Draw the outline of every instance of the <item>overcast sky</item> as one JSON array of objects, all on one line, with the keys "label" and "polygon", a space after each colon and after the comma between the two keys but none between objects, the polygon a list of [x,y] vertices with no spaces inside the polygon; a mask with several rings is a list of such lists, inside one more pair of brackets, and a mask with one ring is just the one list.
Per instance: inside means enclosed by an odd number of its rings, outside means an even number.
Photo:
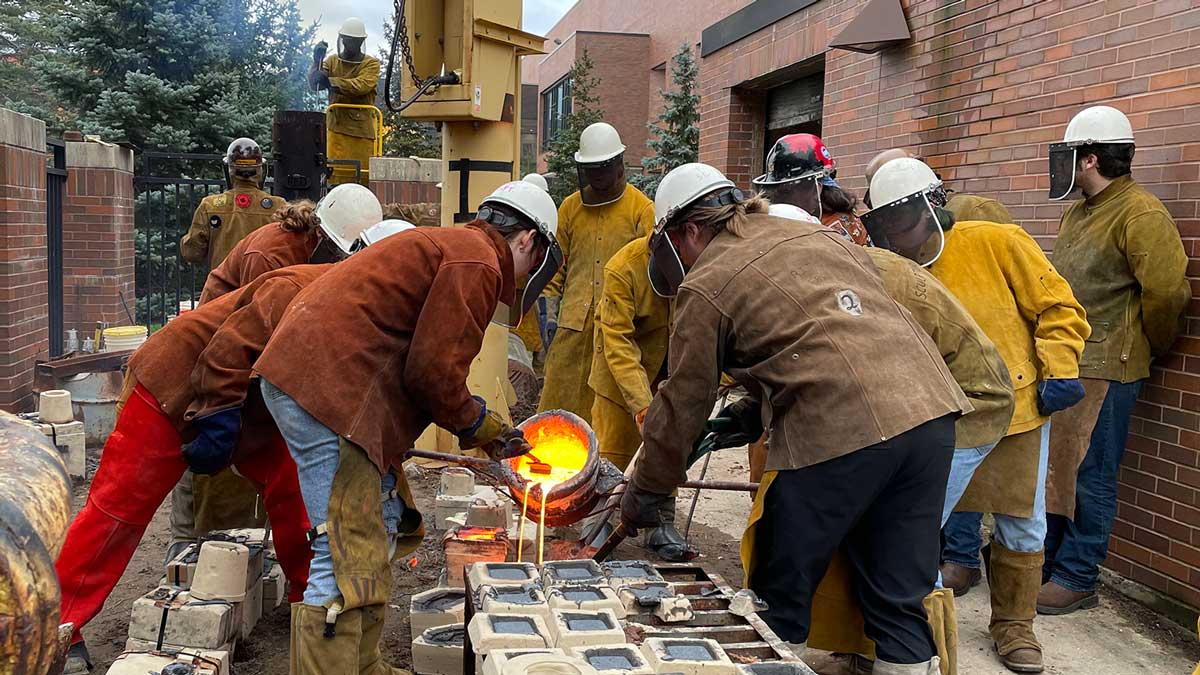
[{"label": "overcast sky", "polygon": [[[390,18],[393,12],[393,3],[382,0],[359,0],[355,3],[333,0],[299,0],[299,8],[304,19],[309,22],[319,20],[321,24],[317,37],[328,42],[332,51],[336,46],[337,29],[345,19],[351,16],[357,16],[363,19],[367,26],[369,46],[368,53],[377,54],[382,38],[382,27],[385,20]],[[524,30],[538,34],[545,34],[575,2],[575,0],[523,0]]]}]

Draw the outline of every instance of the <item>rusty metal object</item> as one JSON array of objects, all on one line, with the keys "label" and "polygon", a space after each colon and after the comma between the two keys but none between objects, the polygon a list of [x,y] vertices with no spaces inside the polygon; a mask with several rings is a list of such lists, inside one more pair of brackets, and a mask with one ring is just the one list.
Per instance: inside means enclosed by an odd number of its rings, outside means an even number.
[{"label": "rusty metal object", "polygon": [[62,545],[71,515],[71,488],[66,468],[58,451],[42,433],[6,414],[0,412],[0,673],[27,673],[33,675],[48,673],[56,662],[61,664],[59,615],[61,598],[54,563]]}]

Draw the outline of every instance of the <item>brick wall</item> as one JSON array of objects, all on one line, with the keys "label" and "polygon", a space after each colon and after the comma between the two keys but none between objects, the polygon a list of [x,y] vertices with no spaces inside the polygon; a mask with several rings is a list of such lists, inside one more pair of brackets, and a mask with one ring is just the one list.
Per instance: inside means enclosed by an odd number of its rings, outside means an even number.
[{"label": "brick wall", "polygon": [[[753,80],[808,58],[825,57],[824,137],[839,166],[839,183],[862,195],[864,166],[877,151],[903,145],[919,151],[956,190],[998,198],[1049,251],[1065,204],[1048,201],[1047,144],[1061,139],[1068,120],[1085,105],[1105,103],[1127,112],[1134,126],[1138,147],[1133,176],[1162,199],[1174,217],[1192,261],[1188,274],[1200,276],[1200,10],[1192,0],[975,0],[950,3],[939,0],[903,1],[914,40],[873,56],[825,48],[866,0],[824,0],[707,57],[702,63],[701,159],[725,170],[743,186],[762,169],[762,93],[753,89]],[[1119,485],[1119,510],[1106,565],[1118,573],[1200,608],[1200,301],[1192,301],[1187,334],[1156,365],[1137,408]]]},{"label": "brick wall", "polygon": [[370,163],[370,188],[382,204],[400,203],[405,204],[441,202],[441,190],[435,186],[442,180],[441,160],[404,158],[388,158],[372,157]]},{"label": "brick wall", "polygon": [[32,409],[37,399],[32,393],[33,369],[36,359],[48,357],[48,301],[46,231],[46,178],[45,125],[41,121],[0,108],[0,408],[11,412]]},{"label": "brick wall", "polygon": [[68,142],[66,154],[68,174],[63,207],[64,329],[78,328],[81,336],[93,329],[97,321],[104,321],[113,326],[134,323],[125,307],[133,313],[135,304],[134,267],[133,153],[128,149],[94,143]]}]

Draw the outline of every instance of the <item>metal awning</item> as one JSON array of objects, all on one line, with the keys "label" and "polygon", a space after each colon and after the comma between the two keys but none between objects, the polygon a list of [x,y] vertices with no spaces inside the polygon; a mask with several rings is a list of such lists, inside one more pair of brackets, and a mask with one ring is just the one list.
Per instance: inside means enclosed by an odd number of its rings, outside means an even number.
[{"label": "metal awning", "polygon": [[900,0],[870,0],[854,19],[829,44],[829,48],[838,48],[863,53],[873,53],[911,39],[911,34],[909,30]]}]

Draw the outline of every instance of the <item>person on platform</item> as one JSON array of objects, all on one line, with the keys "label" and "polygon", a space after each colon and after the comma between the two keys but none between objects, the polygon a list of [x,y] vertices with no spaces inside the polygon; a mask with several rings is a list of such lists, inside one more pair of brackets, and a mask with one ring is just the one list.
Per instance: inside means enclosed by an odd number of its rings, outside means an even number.
[{"label": "person on platform", "polygon": [[720,373],[728,373],[751,394],[724,411],[747,437],[758,438],[768,427],[770,456],[742,546],[750,586],[770,607],[762,616],[777,634],[800,652],[808,637],[812,596],[836,548],[845,540],[869,636],[877,641],[877,675],[936,675],[939,665],[922,601],[935,584],[939,519],[953,454],[955,419],[972,409],[923,328],[889,296],[866,252],[823,226],[769,216],[765,199],[748,198],[715,168],[689,163],[669,172],[657,190],[649,269],[651,282],[660,294],[678,297],[670,341],[668,375],[650,405],[643,426],[644,449],[622,498],[621,521],[628,531],[658,526],[662,505],[685,478],[687,459],[714,406]]},{"label": "person on platform", "polygon": [[[376,100],[381,67],[379,60],[364,53],[363,48],[367,35],[365,24],[361,18],[351,17],[343,22],[338,31],[338,51],[327,56],[328,44],[323,41],[314,46],[314,59],[308,74],[309,85],[314,91],[329,90],[329,106],[373,106]],[[332,107],[326,113],[327,150],[328,157],[345,160],[357,160],[365,175],[378,133],[377,111],[360,108]],[[354,172],[335,170],[329,182],[335,184],[354,181]]]},{"label": "person on platform", "polygon": [[1101,562],[1105,559],[1117,504],[1117,480],[1134,405],[1154,359],[1167,352],[1180,331],[1185,310],[1192,296],[1187,274],[1188,258],[1173,219],[1159,199],[1132,179],[1131,166],[1136,148],[1131,122],[1122,112],[1106,105],[1081,110],[1069,123],[1062,143],[1050,146],[1051,199],[1064,200],[1078,188],[1083,195],[1064,212],[1052,258],[1083,304],[1092,330],[1079,366],[1086,393],[1081,404],[1064,415],[1061,422],[1076,433],[1055,445],[1055,465],[1078,466],[1077,479],[1067,484],[1057,483],[1052,502],[1042,587],[1036,603],[1039,613],[1059,615],[1097,606],[1096,586]]},{"label": "person on platform", "polygon": [[[998,348],[1005,361],[1015,393],[1014,412],[1005,437],[997,443],[956,450],[946,489],[943,524],[953,509],[994,513],[997,522],[990,550],[991,634],[1000,661],[1016,672],[1042,672],[1042,648],[1033,631],[1037,590],[1040,584],[1046,526],[1046,480],[1049,455],[1050,415],[1077,404],[1084,394],[1079,378],[1079,358],[1090,331],[1081,305],[1032,237],[1016,225],[974,221],[957,222],[947,208],[941,180],[922,161],[908,157],[890,160],[875,172],[870,187],[874,208],[862,217],[874,242],[924,266],[958,298]],[[952,566],[942,565],[942,584],[951,589],[970,583]]]},{"label": "person on platform", "polygon": [[556,329],[545,362],[545,377],[539,410],[565,409],[590,422],[592,406],[592,391],[588,384],[593,355],[595,310],[603,292],[604,266],[615,253],[631,241],[648,235],[653,225],[653,204],[640,190],[626,183],[623,145],[617,131],[609,124],[599,122],[589,126],[581,134],[579,151],[575,154],[580,189],[565,199],[558,210],[559,240],[566,262],[544,293],[558,302]]},{"label": "person on platform", "polygon": [[262,190],[265,178],[262,148],[251,138],[238,138],[230,143],[223,160],[228,189],[222,193],[205,197],[195,211],[189,230],[180,243],[180,256],[193,265],[206,265],[211,269],[218,267],[229,253],[243,238],[271,221],[272,215],[287,202],[281,197],[274,196]]},{"label": "person on platform", "polygon": [[[518,181],[504,184],[481,203],[477,219],[461,228],[416,228],[356,254],[307,287],[288,308],[255,366],[264,398],[296,462],[305,504],[313,525],[313,562],[303,600],[292,605],[291,673],[399,673],[383,662],[379,644],[392,580],[387,526],[379,511],[361,506],[378,501],[386,481],[396,483],[402,531],[415,533],[421,521],[400,468],[407,450],[430,423],[455,431],[463,448],[483,448],[494,460],[517,456],[531,449],[521,433],[466,388],[467,372],[482,347],[485,331],[500,303],[510,306],[510,320],[526,313],[563,261],[555,239],[557,216],[551,197],[534,185]],[[516,290],[522,282],[526,291],[517,299]]]}]

